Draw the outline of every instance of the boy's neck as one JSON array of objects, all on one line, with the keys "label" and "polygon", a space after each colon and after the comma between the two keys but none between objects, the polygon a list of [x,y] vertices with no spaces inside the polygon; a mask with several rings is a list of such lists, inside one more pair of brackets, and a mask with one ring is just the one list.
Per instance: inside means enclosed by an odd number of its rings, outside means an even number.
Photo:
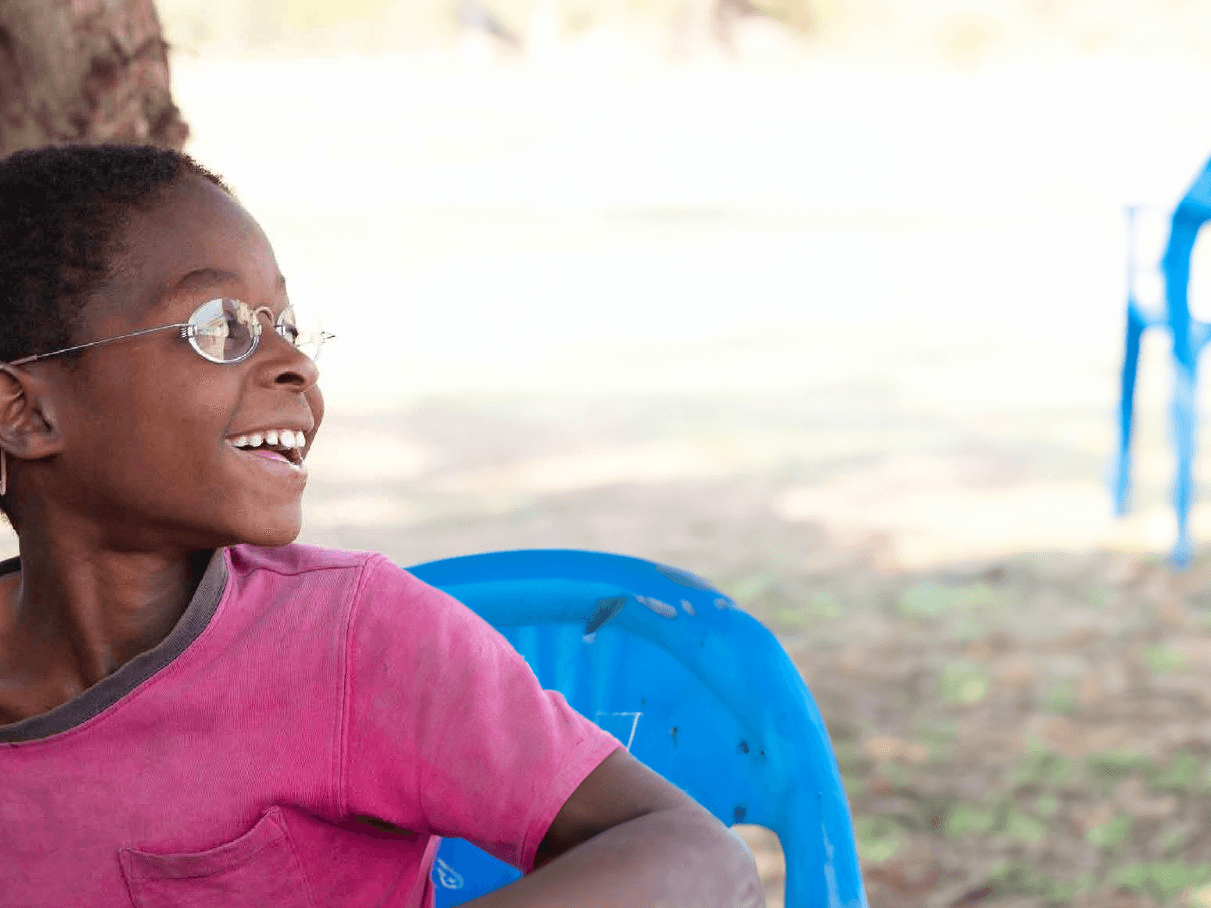
[{"label": "boy's neck", "polygon": [[85,559],[72,552],[31,546],[22,534],[20,570],[0,575],[0,724],[45,712],[75,697],[140,654],[154,648],[167,636],[188,606],[214,551],[201,551],[174,559],[147,553],[93,552]]}]

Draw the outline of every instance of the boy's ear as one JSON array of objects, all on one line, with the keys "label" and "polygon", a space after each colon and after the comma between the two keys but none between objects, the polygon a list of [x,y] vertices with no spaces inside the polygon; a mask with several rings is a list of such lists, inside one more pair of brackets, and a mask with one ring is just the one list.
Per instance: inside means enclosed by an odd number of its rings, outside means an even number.
[{"label": "boy's ear", "polygon": [[0,363],[0,445],[13,457],[26,460],[43,458],[58,453],[62,441],[55,416],[52,396],[46,383],[27,371]]}]

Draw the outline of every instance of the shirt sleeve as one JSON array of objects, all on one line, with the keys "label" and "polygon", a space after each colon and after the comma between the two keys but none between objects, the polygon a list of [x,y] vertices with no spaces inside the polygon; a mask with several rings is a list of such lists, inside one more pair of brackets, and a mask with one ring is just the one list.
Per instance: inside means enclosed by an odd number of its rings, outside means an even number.
[{"label": "shirt sleeve", "polygon": [[531,871],[537,848],[558,811],[588,774],[622,744],[572,709],[558,692],[544,691],[529,666],[504,637],[461,603],[379,557],[369,561],[351,612],[346,669],[342,787],[346,814],[376,817],[414,831],[464,839],[525,872]]}]

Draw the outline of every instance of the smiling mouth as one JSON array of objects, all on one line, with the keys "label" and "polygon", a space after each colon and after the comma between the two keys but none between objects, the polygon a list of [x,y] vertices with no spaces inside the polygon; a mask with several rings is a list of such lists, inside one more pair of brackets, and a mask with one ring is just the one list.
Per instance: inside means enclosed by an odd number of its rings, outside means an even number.
[{"label": "smiling mouth", "polygon": [[302,469],[303,461],[303,450],[307,441],[303,433],[287,429],[283,429],[238,436],[227,439],[227,443],[239,452],[270,461],[289,465],[296,469]]}]

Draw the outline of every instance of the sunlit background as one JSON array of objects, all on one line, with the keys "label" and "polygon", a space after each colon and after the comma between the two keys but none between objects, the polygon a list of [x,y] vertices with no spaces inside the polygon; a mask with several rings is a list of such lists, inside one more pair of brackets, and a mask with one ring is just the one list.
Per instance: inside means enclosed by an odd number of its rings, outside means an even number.
[{"label": "sunlit background", "polygon": [[[759,17],[700,0],[505,0],[482,7],[437,0],[335,4],[297,0],[252,4],[167,0],[159,5],[173,52],[175,96],[194,132],[189,150],[226,175],[274,240],[295,300],[341,337],[324,355],[333,427],[317,445],[307,538],[391,547],[376,534],[356,531],[431,517],[434,506],[374,484],[439,474],[471,510],[502,496],[512,504],[578,486],[766,470],[784,461],[815,462],[824,476],[779,488],[772,506],[789,519],[821,522],[843,537],[886,539],[890,560],[909,565],[1032,549],[1109,547],[1165,552],[1173,534],[1165,421],[1168,380],[1161,336],[1145,346],[1134,517],[1113,522],[1104,489],[1124,300],[1124,205],[1170,208],[1211,151],[1211,19],[1193,3],[951,2],[763,3]],[[440,399],[472,420],[542,400],[554,421],[593,413],[600,398],[633,401],[641,424],[596,436],[591,418],[569,436],[453,463],[440,446],[400,426],[390,414]],[[644,554],[644,543],[606,534],[601,545]],[[1211,277],[1196,261],[1194,308]],[[1211,511],[1198,510],[1195,532],[1211,538]],[[472,27],[492,15],[506,40]],[[455,552],[392,550],[401,560]],[[682,413],[687,397],[699,402],[700,417]],[[846,418],[812,419],[821,406]]]},{"label": "sunlit background", "polygon": [[[1112,904],[1091,893],[1125,887],[1144,900],[1116,905],[1211,905],[1206,841],[1151,830],[1187,757],[1198,796],[1211,792],[1211,737],[1180,752],[1186,712],[1155,720],[1113,718],[1140,676],[1198,699],[1211,658],[1204,618],[1211,501],[1194,510],[1195,572],[1174,580],[1161,562],[1174,540],[1167,420],[1171,375],[1160,331],[1143,345],[1133,515],[1115,521],[1107,489],[1124,324],[1127,205],[1146,205],[1139,254],[1156,303],[1166,215],[1211,154],[1211,11],[1193,0],[664,0],[159,0],[172,55],[174,96],[193,132],[188,150],[226,177],[274,242],[294,302],[338,335],[321,362],[329,420],[313,452],[303,541],[382,550],[401,564],[489,549],[540,546],[592,547],[669,561],[714,580],[778,631],[819,697],[845,772],[874,906],[965,905],[1016,892],[1014,905]],[[1195,248],[1192,309],[1211,318],[1211,247]],[[1146,867],[1204,849],[1169,889]],[[1106,765],[1153,789],[1097,788]],[[1066,759],[1087,789],[1045,788]],[[979,765],[985,781],[963,781],[962,767]],[[984,804],[1001,777],[1018,781]]]}]

